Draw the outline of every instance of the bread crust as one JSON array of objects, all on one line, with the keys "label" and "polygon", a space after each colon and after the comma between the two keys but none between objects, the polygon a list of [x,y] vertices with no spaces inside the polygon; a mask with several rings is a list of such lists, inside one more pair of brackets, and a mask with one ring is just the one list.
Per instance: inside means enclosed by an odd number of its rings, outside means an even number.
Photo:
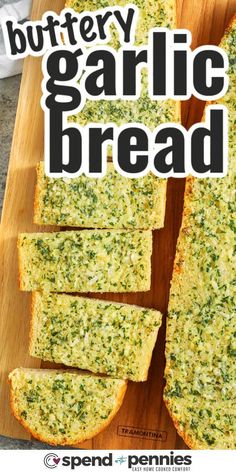
[{"label": "bread crust", "polygon": [[38,163],[36,167],[36,183],[34,197],[34,204],[33,202],[34,213],[33,220],[34,224],[41,224],[40,221],[40,211],[39,213],[40,207],[40,188],[39,184],[40,180],[40,163]]},{"label": "bread crust", "polygon": [[[127,381],[125,381],[119,392],[117,397],[115,406],[113,410],[107,419],[103,424],[102,427],[100,426],[94,429],[94,431],[86,435],[86,432],[75,441],[70,440],[68,437],[63,440],[59,440],[55,439],[54,441],[48,439],[47,437],[40,434],[31,429],[30,425],[18,414],[17,407],[17,401],[14,395],[14,391],[12,387],[12,380],[10,377],[9,381],[10,385],[10,404],[11,412],[23,427],[36,439],[42,442],[55,446],[70,446],[77,447],[78,445],[86,440],[91,439],[104,430],[111,422],[117,413],[121,406],[127,389]],[[57,371],[61,374],[62,369]],[[44,369],[39,372],[44,372]],[[67,372],[73,370],[67,370]],[[55,372],[55,368],[53,371]]]},{"label": "bread crust", "polygon": [[204,449],[201,445],[197,443],[194,439],[189,436],[187,432],[182,430],[180,426],[180,424],[176,417],[174,416],[169,407],[169,403],[167,399],[164,398],[164,402],[171,418],[179,436],[183,439],[185,443],[190,449],[197,450]]},{"label": "bread crust", "polygon": [[22,270],[22,262],[21,258],[20,243],[20,237],[19,235],[17,242],[17,249],[18,267],[18,285],[20,290],[23,291],[24,289],[24,287],[22,281],[23,280],[22,275],[23,271]]},{"label": "bread crust", "polygon": [[36,302],[37,302],[38,292],[32,292],[31,298],[30,313],[29,335],[29,354],[33,356],[33,347],[35,335],[35,329],[34,317]]},{"label": "bread crust", "polygon": [[[183,244],[180,244],[188,231],[189,225],[189,216],[191,212],[191,202],[193,194],[194,188],[195,177],[189,176],[191,177],[187,177],[184,195],[184,204],[182,222],[178,238],[177,244],[177,248],[174,263],[171,285],[175,282],[175,285],[179,285],[179,277],[183,269],[184,253],[184,248]],[[183,431],[180,425],[179,421],[173,412],[169,401],[164,395],[164,402],[171,418],[178,433],[182,438],[188,447],[192,449],[207,449],[201,446],[203,445],[188,434],[188,431]],[[233,27],[236,21],[236,13],[231,19],[228,25],[222,38],[221,43],[230,34]],[[169,375],[170,370],[169,366],[166,366],[165,371],[165,378]],[[166,333],[168,334],[169,330],[168,323]],[[207,102],[205,108],[211,103],[213,102]]]}]

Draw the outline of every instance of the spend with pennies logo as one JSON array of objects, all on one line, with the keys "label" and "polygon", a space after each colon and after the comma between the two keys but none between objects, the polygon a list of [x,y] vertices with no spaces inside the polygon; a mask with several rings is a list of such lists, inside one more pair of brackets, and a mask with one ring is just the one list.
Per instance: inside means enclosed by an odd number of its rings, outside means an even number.
[{"label": "spend with pennies logo", "polygon": [[58,465],[61,459],[59,458],[57,454],[53,453],[48,453],[44,458],[44,464],[47,468],[52,469],[56,468]]}]

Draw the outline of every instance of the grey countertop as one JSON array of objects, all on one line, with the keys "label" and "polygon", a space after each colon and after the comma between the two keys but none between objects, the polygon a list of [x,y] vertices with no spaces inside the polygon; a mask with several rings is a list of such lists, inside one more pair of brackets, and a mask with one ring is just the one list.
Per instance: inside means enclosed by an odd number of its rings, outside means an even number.
[{"label": "grey countertop", "polygon": [[12,3],[12,0],[0,0],[0,7],[2,7],[4,5]]},{"label": "grey countertop", "polygon": [[[16,76],[0,80],[0,138],[1,148],[0,171],[0,212],[1,212],[4,194],[6,178],[11,147],[11,144],[14,127],[17,104],[21,77],[21,75]],[[0,450],[3,449],[57,449],[42,443],[35,441],[27,441],[12,439],[0,436]],[[57,448],[60,449],[64,448]]]},{"label": "grey countertop", "polygon": [[13,3],[13,0],[0,0],[0,8],[5,5]]},{"label": "grey countertop", "polygon": [[5,188],[5,184],[8,166],[8,162],[10,153],[12,137],[14,126],[16,110],[20,85],[21,75],[16,76],[0,80],[0,137],[1,149],[0,172],[0,214],[1,212]]}]

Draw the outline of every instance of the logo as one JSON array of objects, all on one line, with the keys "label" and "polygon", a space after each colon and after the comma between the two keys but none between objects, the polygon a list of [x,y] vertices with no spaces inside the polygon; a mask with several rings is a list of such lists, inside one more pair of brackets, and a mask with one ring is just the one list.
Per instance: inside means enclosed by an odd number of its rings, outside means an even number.
[{"label": "logo", "polygon": [[147,440],[158,441],[165,442],[167,439],[167,433],[166,431],[154,430],[143,429],[133,426],[129,426],[119,425],[117,428],[117,434],[120,436],[137,438],[141,438]]},{"label": "logo", "polygon": [[103,468],[104,467],[112,467],[113,465],[113,455],[114,454],[110,453],[108,455],[104,456],[99,455],[93,456],[95,455],[67,456],[63,456],[61,466],[71,467],[69,468],[72,470],[76,469],[80,467],[95,467],[96,469],[99,467]]},{"label": "logo", "polygon": [[115,470],[121,470],[146,472],[157,471],[163,472],[167,470],[170,471],[178,470],[183,472],[191,472],[192,458],[190,454],[183,455],[175,451],[170,451],[165,453],[161,452],[156,454],[148,455],[144,453],[132,454],[123,455],[122,451],[118,451],[114,455],[111,451],[105,455],[95,454],[97,455],[88,455],[84,452],[80,451],[80,455],[69,455],[61,457],[54,453],[48,453],[44,458],[44,465],[50,469],[55,469],[58,465],[60,470],[65,467],[69,470],[74,471],[94,468],[94,470],[102,470],[112,468]]},{"label": "logo", "polygon": [[44,458],[44,464],[47,468],[52,469],[56,468],[58,465],[61,459],[55,454],[53,453],[48,453]]},{"label": "logo", "polygon": [[[141,455],[128,455],[128,469],[145,470],[141,468],[135,466],[152,466],[153,468],[148,470],[154,470],[153,466],[162,466],[161,468],[159,467],[155,470],[165,471],[163,470],[177,470],[177,468],[170,468],[166,469],[166,466],[190,466],[192,463],[192,455],[187,455],[183,456],[176,451],[171,451],[165,454]],[[178,470],[191,471],[190,467],[178,468]]]},{"label": "logo", "polygon": [[117,463],[121,465],[122,464],[126,462],[127,461],[127,457],[122,456],[118,457],[115,461]]}]

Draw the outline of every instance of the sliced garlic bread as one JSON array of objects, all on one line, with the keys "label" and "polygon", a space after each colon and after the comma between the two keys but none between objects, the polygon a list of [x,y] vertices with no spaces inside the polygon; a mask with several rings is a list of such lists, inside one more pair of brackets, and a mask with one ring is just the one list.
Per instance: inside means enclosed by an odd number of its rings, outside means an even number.
[{"label": "sliced garlic bread", "polygon": [[[98,123],[106,123],[113,122],[119,126],[131,122],[143,123],[152,130],[161,123],[180,121],[180,102],[172,100],[153,101],[149,96],[148,91],[148,81],[146,68],[144,68],[141,75],[141,97],[137,100],[115,100],[111,101],[101,100],[97,101],[87,100],[83,110],[76,115],[71,116],[71,120],[77,122],[81,125],[86,125],[92,121]],[[135,45],[139,46],[147,44],[148,40],[148,33],[151,28],[157,27],[176,28],[176,0],[148,0],[148,2],[141,0],[133,0],[132,3],[139,8],[139,14],[136,31],[135,40]],[[92,11],[111,6],[125,6],[128,2],[125,0],[86,0],[82,2],[79,0],[66,0],[66,6],[71,8],[78,12],[87,11]],[[121,46],[116,29],[111,26],[111,40],[109,45],[117,49]]]},{"label": "sliced garlic bread", "polygon": [[235,270],[236,265],[235,252],[235,171],[236,167],[235,156],[236,77],[235,72],[236,36],[236,17],[222,41],[221,46],[228,53],[230,66],[229,70],[230,84],[229,91],[218,103],[228,106],[229,112],[229,162],[228,175],[220,179],[187,179],[182,227],[178,242],[170,296],[167,325],[166,360],[166,386],[164,395],[165,401],[179,433],[190,447],[196,449],[236,449],[236,393],[235,389],[236,373],[236,347]]},{"label": "sliced garlic bread", "polygon": [[62,445],[75,446],[84,440],[92,438],[104,429],[111,421],[121,406],[127,386],[126,381],[103,377],[94,376],[76,371],[24,369],[19,367],[9,374],[11,408],[14,415],[21,424],[38,440],[54,445]]},{"label": "sliced garlic bread", "polygon": [[86,228],[143,229],[157,229],[164,226],[166,195],[166,179],[159,179],[150,173],[143,178],[131,179],[121,176],[115,169],[111,162],[107,162],[107,174],[102,178],[91,178],[84,175],[73,179],[59,178],[50,178],[45,175],[43,161],[37,166],[37,180],[34,210],[34,223],[41,225],[54,225]]},{"label": "sliced garlic bread", "polygon": [[18,241],[19,257],[20,289],[27,291],[44,290],[62,292],[127,292],[146,291],[150,289],[151,271],[152,235],[151,231],[81,230],[83,231],[70,231],[46,233],[21,234]]},{"label": "sliced garlic bread", "polygon": [[143,381],[147,379],[152,353],[156,340],[162,317],[161,313],[155,310],[143,308],[136,306],[81,297],[60,294],[33,292],[30,343],[30,354],[41,359],[51,361],[73,367],[77,367],[97,373],[105,373],[117,378],[129,379],[135,381]]}]

